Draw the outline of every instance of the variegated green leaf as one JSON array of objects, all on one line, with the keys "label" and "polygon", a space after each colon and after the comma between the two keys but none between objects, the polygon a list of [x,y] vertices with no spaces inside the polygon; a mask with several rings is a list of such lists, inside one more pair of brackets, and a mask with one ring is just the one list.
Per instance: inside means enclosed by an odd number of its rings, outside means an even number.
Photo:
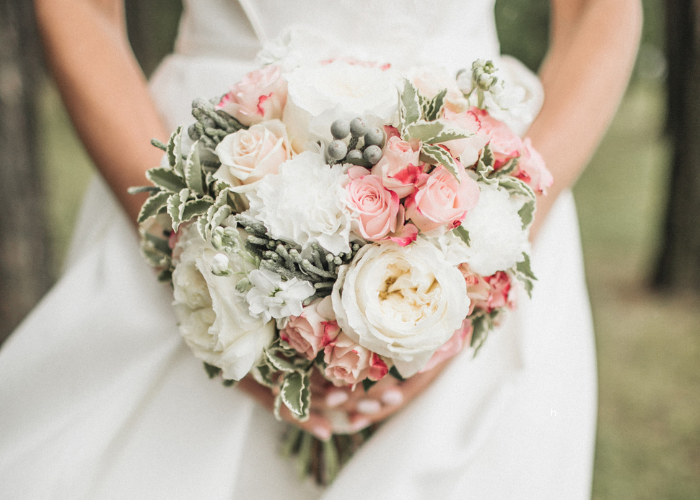
[{"label": "variegated green leaf", "polygon": [[178,175],[183,176],[183,169],[181,149],[181,140],[182,126],[179,126],[176,130],[170,137],[167,147],[167,155],[169,164]]},{"label": "variegated green leaf", "polygon": [[484,148],[480,161],[487,167],[492,169],[494,165],[495,161],[493,153],[491,147],[487,144]]},{"label": "variegated green leaf", "polygon": [[167,211],[172,220],[173,230],[177,231],[179,226],[183,221],[182,217],[185,209],[185,206],[189,196],[189,189],[185,188],[178,193],[173,194],[168,198],[167,205]]},{"label": "variegated green leaf", "polygon": [[161,190],[159,187],[155,186],[140,186],[136,187],[132,187],[128,188],[127,192],[132,195],[133,195],[145,192],[151,193],[151,196],[155,193],[159,192]]},{"label": "variegated green leaf", "polygon": [[296,371],[285,375],[280,392],[282,400],[285,404],[298,420],[303,421],[308,419],[310,406],[310,376],[308,372],[304,373]]},{"label": "variegated green leaf", "polygon": [[144,247],[149,247],[162,254],[168,255],[172,254],[167,239],[161,238],[149,233],[143,233],[144,243]]},{"label": "variegated green leaf", "polygon": [[142,207],[137,220],[139,224],[140,223],[145,222],[150,216],[155,216],[162,207],[166,205],[170,193],[164,192],[160,192],[147,199],[147,200]]},{"label": "variegated green leaf", "polygon": [[470,246],[470,236],[468,231],[462,226],[459,226],[452,230],[467,246]]},{"label": "variegated green leaf", "polygon": [[404,82],[404,89],[400,96],[399,115],[401,132],[404,133],[407,126],[417,121],[421,118],[421,112],[420,101],[418,95],[418,91],[410,81],[406,79]]},{"label": "variegated green leaf", "polygon": [[188,187],[195,193],[200,196],[204,195],[204,189],[202,175],[202,168],[199,155],[198,146],[198,141],[193,144],[191,152],[187,159],[184,169],[185,177]]},{"label": "variegated green leaf", "polygon": [[522,222],[522,226],[523,230],[528,228],[534,220],[534,215],[536,211],[536,204],[534,200],[530,200],[524,204],[518,213],[520,217]]},{"label": "variegated green leaf", "polygon": [[289,373],[295,372],[296,368],[294,364],[279,357],[274,354],[274,352],[270,352],[267,348],[264,352],[266,362],[273,368],[278,371]]},{"label": "variegated green leaf", "polygon": [[190,220],[194,217],[202,215],[206,213],[209,208],[212,204],[212,202],[204,199],[194,200],[188,201],[185,205],[183,213],[181,217],[182,222],[186,222]]},{"label": "variegated green leaf", "polygon": [[522,282],[526,291],[531,298],[532,295],[532,291],[534,287],[534,281],[538,281],[532,270],[529,256],[527,253],[523,253],[523,260],[516,264],[516,272],[515,274],[517,279]]},{"label": "variegated green leaf", "polygon": [[511,176],[504,177],[498,178],[498,182],[500,186],[512,192],[526,197],[533,201],[536,200],[536,196],[534,192],[526,183],[519,179]]},{"label": "variegated green leaf", "polygon": [[503,166],[499,169],[494,172],[493,175],[501,177],[502,176],[511,175],[517,168],[520,160],[519,156],[510,160]]},{"label": "variegated green leaf", "polygon": [[471,134],[464,133],[451,128],[441,121],[435,121],[429,122],[423,121],[419,121],[407,127],[407,132],[408,140],[417,139],[424,143],[431,144],[435,144],[457,139],[468,138]]},{"label": "variegated green leaf", "polygon": [[154,168],[146,171],[146,177],[157,186],[159,186],[165,190],[176,193],[187,187],[184,179],[177,175],[175,171],[169,168]]},{"label": "variegated green leaf", "polygon": [[425,119],[428,121],[436,120],[440,117],[444,104],[444,99],[448,89],[444,89],[438,93],[430,102],[425,113]]},{"label": "variegated green leaf", "polygon": [[440,164],[444,166],[448,171],[454,175],[458,182],[461,182],[458,170],[455,161],[450,154],[444,149],[436,145],[424,144],[421,149],[422,153],[430,159],[429,163]]}]

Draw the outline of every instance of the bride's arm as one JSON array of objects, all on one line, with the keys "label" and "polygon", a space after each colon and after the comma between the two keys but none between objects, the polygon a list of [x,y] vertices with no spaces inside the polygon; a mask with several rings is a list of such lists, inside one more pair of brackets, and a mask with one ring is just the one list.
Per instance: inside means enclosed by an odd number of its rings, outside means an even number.
[{"label": "bride's arm", "polygon": [[552,10],[551,27],[552,31],[550,51],[540,73],[545,92],[545,102],[542,110],[528,132],[534,146],[543,156],[554,177],[554,183],[547,196],[539,197],[537,216],[532,229],[535,235],[559,193],[573,185],[590,158],[613,116],[626,87],[633,66],[642,25],[642,9],[640,0],[551,0]]},{"label": "bride's arm", "polygon": [[134,57],[128,42],[122,0],[35,0],[38,25],[42,38],[47,60],[76,129],[90,156],[134,222],[144,198],[127,195],[127,187],[145,184],[145,170],[158,164],[163,153],[150,145],[151,138],[166,140],[168,136],[149,94],[145,78]]}]

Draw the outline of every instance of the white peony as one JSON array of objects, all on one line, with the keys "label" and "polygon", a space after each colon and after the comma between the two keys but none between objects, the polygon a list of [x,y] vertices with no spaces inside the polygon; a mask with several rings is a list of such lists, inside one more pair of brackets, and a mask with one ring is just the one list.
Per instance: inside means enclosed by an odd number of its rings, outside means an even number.
[{"label": "white peony", "polygon": [[396,72],[369,65],[352,64],[342,61],[335,61],[325,65],[300,67],[288,75],[288,98],[283,118],[291,140],[293,149],[298,152],[306,148],[306,143],[320,139],[331,141],[330,125],[337,117],[352,118],[356,116],[364,116],[371,126],[378,126],[394,122],[397,116],[398,106],[398,89],[402,81]]},{"label": "white peony", "polygon": [[481,192],[478,205],[467,214],[461,226],[469,232],[470,242],[468,263],[471,270],[483,276],[489,276],[498,271],[505,271],[513,266],[522,259],[522,253],[529,251],[528,233],[522,227],[522,221],[518,213],[523,205],[522,201],[510,196],[508,191],[495,185],[480,183]]},{"label": "white peony", "polygon": [[391,358],[402,376],[408,377],[418,372],[437,349],[450,339],[468,314],[470,301],[466,294],[466,284],[461,272],[446,261],[440,251],[426,239],[418,239],[414,244],[404,247],[390,241],[365,245],[349,266],[343,266],[332,292],[333,307],[339,326],[352,339],[360,345],[380,355]]},{"label": "white peony", "polygon": [[238,380],[244,377],[260,359],[264,348],[272,342],[275,331],[274,322],[267,322],[250,314],[245,296],[236,290],[237,282],[254,268],[239,254],[228,254],[228,267],[233,273],[228,277],[215,276],[212,271],[223,266],[221,254],[201,238],[194,223],[184,230],[177,246],[181,253],[180,260],[173,273],[174,305],[182,336],[197,358],[222,369],[224,378]]},{"label": "white peony", "polygon": [[320,154],[305,152],[280,165],[278,175],[268,175],[258,182],[246,193],[251,207],[245,214],[262,222],[273,238],[295,243],[301,245],[305,249],[315,242],[327,250],[335,254],[350,251],[349,240],[352,217],[345,204],[347,176],[340,165],[330,167],[324,163]]},{"label": "white peony", "polygon": [[256,315],[261,315],[264,321],[268,321],[272,318],[283,319],[289,316],[299,316],[303,308],[302,302],[316,292],[312,284],[307,281],[302,281],[295,278],[285,281],[277,274],[264,268],[250,272],[248,278],[254,287],[246,294],[250,312]]}]

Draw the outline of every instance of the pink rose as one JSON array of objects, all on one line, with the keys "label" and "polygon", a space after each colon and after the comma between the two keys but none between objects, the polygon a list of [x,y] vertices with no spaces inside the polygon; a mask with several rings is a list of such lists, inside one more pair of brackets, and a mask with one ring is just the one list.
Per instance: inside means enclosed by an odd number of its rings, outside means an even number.
[{"label": "pink rose", "polygon": [[304,308],[299,316],[290,316],[285,327],[280,332],[280,338],[288,343],[294,350],[305,355],[310,360],[315,359],[319,352],[339,336],[340,330],[334,318],[330,297],[318,299]]},{"label": "pink rose", "polygon": [[461,351],[465,343],[469,343],[473,331],[473,327],[469,319],[465,319],[460,327],[449,340],[436,351],[434,353],[427,363],[420,371],[420,373],[428,371],[432,369],[441,363],[453,357]]},{"label": "pink rose", "polygon": [[522,154],[518,166],[518,172],[514,175],[522,180],[539,193],[545,193],[546,188],[551,187],[553,183],[553,177],[546,167],[545,162],[541,155],[534,149],[529,138],[526,138],[523,142]]},{"label": "pink rose", "polygon": [[377,381],[387,374],[388,368],[385,363],[379,356],[354,342],[345,333],[340,333],[337,338],[324,348],[324,360],[327,364],[325,371],[326,378],[339,387],[347,385],[354,386],[366,378]]},{"label": "pink rose", "polygon": [[351,180],[346,187],[348,196],[346,202],[348,207],[354,214],[353,225],[362,237],[370,241],[378,241],[396,230],[397,217],[400,205],[398,196],[395,192],[387,190],[382,184],[381,178],[370,174],[370,170],[360,167],[353,167],[347,172]]},{"label": "pink rose", "polygon": [[512,159],[518,157],[522,148],[522,141],[519,136],[512,131],[508,125],[494,118],[485,111],[477,108],[472,108],[471,111],[476,115],[480,122],[482,132],[488,135],[490,142],[489,142],[495,158],[494,169],[498,170]]},{"label": "pink rose", "polygon": [[397,193],[400,198],[404,198],[414,192],[415,188],[414,184],[423,172],[422,168],[418,166],[420,163],[419,158],[421,145],[419,141],[407,142],[396,136],[390,136],[384,149],[383,156],[379,162],[372,167],[372,174],[381,178],[384,187]]},{"label": "pink rose", "polygon": [[491,287],[487,281],[480,275],[470,271],[468,264],[461,264],[459,268],[463,275],[467,286],[467,295],[470,300],[470,308],[468,314],[470,316],[477,306],[488,310],[488,301]]},{"label": "pink rose", "polygon": [[223,171],[217,173],[217,177],[232,182],[226,177],[227,173],[246,184],[254,182],[269,174],[276,174],[280,165],[290,157],[290,149],[284,124],[278,120],[271,120],[251,126],[248,130],[242,129],[225,137],[216,148],[216,153],[222,164]]},{"label": "pink rose", "polygon": [[428,176],[419,183],[417,192],[406,200],[406,215],[423,233],[445,225],[451,229],[460,225],[467,213],[478,204],[480,191],[477,182],[467,175],[463,165],[456,160],[461,182],[456,179],[444,166],[440,165]]},{"label": "pink rose", "polygon": [[443,115],[443,120],[457,130],[466,132],[471,135],[468,138],[452,140],[441,144],[451,151],[452,156],[460,160],[461,164],[470,166],[476,164],[484,147],[489,141],[489,137],[485,132],[481,131],[481,124],[475,113],[471,111],[459,113],[455,113],[445,108]]},{"label": "pink rose", "polygon": [[388,238],[401,246],[406,246],[414,242],[417,238],[418,232],[418,228],[413,224],[405,222],[405,207],[400,204],[397,216],[396,230],[388,236]]},{"label": "pink rose", "polygon": [[240,83],[235,84],[227,94],[223,96],[217,107],[233,116],[246,126],[255,124],[264,120],[281,119],[287,98],[287,85],[281,74],[281,67],[274,65],[270,65],[245,75]]},{"label": "pink rose", "polygon": [[509,295],[511,288],[511,280],[508,274],[502,271],[498,271],[494,275],[483,278],[490,285],[490,291],[489,296],[486,302],[488,312],[511,305],[510,304]]}]

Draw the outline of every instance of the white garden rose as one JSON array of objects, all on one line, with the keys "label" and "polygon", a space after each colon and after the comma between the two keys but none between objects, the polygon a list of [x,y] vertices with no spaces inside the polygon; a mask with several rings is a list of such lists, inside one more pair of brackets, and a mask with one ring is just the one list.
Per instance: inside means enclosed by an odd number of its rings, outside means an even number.
[{"label": "white garden rose", "polygon": [[278,175],[268,175],[246,192],[250,208],[245,214],[263,223],[273,238],[295,243],[301,245],[304,250],[314,243],[335,254],[350,251],[349,240],[352,216],[345,204],[347,176],[340,165],[330,167],[324,163],[320,154],[305,152],[280,165]]},{"label": "white garden rose", "polygon": [[216,153],[222,164],[214,177],[230,182],[228,175],[233,176],[244,184],[248,184],[259,180],[266,175],[277,173],[279,165],[291,157],[291,153],[284,124],[278,120],[269,120],[246,129],[242,129],[225,137],[216,148]]},{"label": "white garden rose", "polygon": [[304,150],[307,142],[319,139],[331,141],[330,125],[337,118],[353,118],[357,116],[364,116],[370,126],[379,126],[391,123],[396,119],[398,108],[398,99],[397,90],[402,81],[394,70],[384,70],[376,66],[352,64],[342,61],[335,61],[324,65],[298,68],[288,75],[288,98],[283,117],[294,150],[298,152]]},{"label": "white garden rose", "polygon": [[227,254],[229,267],[233,272],[229,277],[218,277],[211,272],[221,264],[221,254],[201,238],[194,224],[184,229],[176,248],[180,250],[180,259],[173,273],[174,306],[183,338],[198,359],[222,369],[224,378],[240,380],[259,362],[264,348],[272,342],[275,331],[274,321],[266,322],[250,314],[244,295],[236,290],[237,282],[255,267],[238,254]]},{"label": "white garden rose", "polygon": [[470,242],[468,249],[469,257],[466,261],[472,271],[483,276],[489,276],[498,271],[504,271],[510,268],[523,259],[522,254],[529,251],[528,233],[522,227],[522,219],[518,213],[523,205],[523,201],[510,195],[508,191],[495,185],[480,183],[481,192],[478,205],[467,214],[461,226],[469,232]]},{"label": "white garden rose", "polygon": [[342,266],[332,294],[333,308],[341,330],[361,346],[392,360],[402,376],[408,377],[418,372],[437,349],[450,339],[468,314],[470,301],[466,294],[466,284],[461,272],[447,262],[439,249],[425,239],[418,239],[414,244],[404,247],[390,241],[365,245],[349,266]]}]

